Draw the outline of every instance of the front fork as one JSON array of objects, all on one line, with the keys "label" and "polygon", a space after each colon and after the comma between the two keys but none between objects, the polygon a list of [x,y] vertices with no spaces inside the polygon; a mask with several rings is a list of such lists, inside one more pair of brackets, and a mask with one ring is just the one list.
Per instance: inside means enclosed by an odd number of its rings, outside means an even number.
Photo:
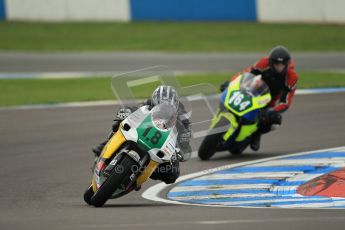
[{"label": "front fork", "polygon": [[[97,164],[102,164],[102,162],[105,166],[105,161],[110,159],[117,151],[126,140],[121,131],[122,130],[118,130],[110,139],[103,149],[102,153],[101,154],[100,159]],[[140,170],[140,173],[136,181],[136,187],[138,188],[149,178],[159,165],[159,163],[154,161],[150,159],[149,163],[144,168],[142,172]],[[130,154],[131,150],[128,154],[133,160],[137,161],[140,169],[144,166],[145,162],[147,162],[147,159],[142,159],[141,160],[139,156],[134,156],[135,154],[134,153]],[[95,192],[98,189],[97,184],[94,178],[92,180],[92,187]],[[94,170],[103,170],[102,165],[95,165],[96,169]],[[116,164],[114,161],[114,165]]]},{"label": "front fork", "polygon": [[231,113],[226,110],[222,110],[218,108],[213,118],[209,129],[214,132],[224,132],[223,138],[222,138],[225,143],[233,134],[234,134],[237,129],[239,125],[235,116]]},{"label": "front fork", "polygon": [[213,118],[211,123],[210,130],[214,130],[217,129],[222,130],[225,132],[223,136],[223,141],[226,142],[231,138],[236,142],[241,142],[245,140],[250,137],[253,133],[257,131],[258,127],[258,123],[257,122],[253,124],[245,124],[241,123],[235,115],[226,110],[222,110],[218,108],[216,113]]},{"label": "front fork", "polygon": [[[106,165],[105,161],[110,160],[108,159],[112,158],[113,154],[117,152],[117,151],[126,140],[124,136],[121,131],[122,130],[118,130],[109,140],[105,146],[104,147],[99,158],[94,166],[94,170],[93,171],[97,170],[98,172],[97,174],[106,167]],[[94,192],[98,189],[98,185],[93,175],[92,183],[92,187]]]},{"label": "front fork", "polygon": [[142,172],[139,176],[136,181],[136,184],[137,188],[141,188],[140,187],[152,174],[156,169],[158,167],[159,163],[152,160],[150,160],[149,164],[145,167],[144,172]]},{"label": "front fork", "polygon": [[[135,169],[136,171],[137,169],[137,173],[133,174],[133,178],[131,178],[131,180],[135,178],[135,174],[137,175],[135,186],[136,189],[141,187],[140,186],[149,178],[159,165],[159,163],[154,161],[150,159],[147,165],[143,162],[147,162],[147,157],[137,161],[138,165]],[[110,176],[111,171],[116,167],[117,163],[121,161],[120,159],[124,157],[122,154],[127,154],[125,153],[119,153],[119,155],[116,155],[112,162],[114,161],[114,163],[111,163],[106,167],[102,169],[104,170],[96,168],[95,170],[104,171],[101,173],[105,174],[109,174]],[[93,177],[91,186],[92,186],[94,192],[96,192],[97,191],[99,187],[96,182],[95,177]],[[104,161],[100,161],[98,162],[102,162]],[[127,155],[131,156],[130,154]],[[98,167],[97,164],[96,167]]]}]

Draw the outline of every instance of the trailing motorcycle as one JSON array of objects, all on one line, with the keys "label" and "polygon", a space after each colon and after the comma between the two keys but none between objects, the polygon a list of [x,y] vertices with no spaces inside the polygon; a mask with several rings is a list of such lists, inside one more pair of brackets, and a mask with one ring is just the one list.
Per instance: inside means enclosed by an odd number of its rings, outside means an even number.
[{"label": "trailing motorcycle", "polygon": [[[220,105],[213,118],[208,132],[201,145],[198,151],[198,155],[201,160],[207,160],[213,156],[216,152],[228,150],[233,154],[240,154],[247,148],[251,141],[254,133],[258,130],[260,122],[268,119],[264,110],[271,100],[270,90],[267,84],[261,79],[261,75],[254,75],[250,73],[245,73],[232,80],[226,90],[223,91],[220,97]],[[272,122],[275,123],[280,124],[279,118]]]}]

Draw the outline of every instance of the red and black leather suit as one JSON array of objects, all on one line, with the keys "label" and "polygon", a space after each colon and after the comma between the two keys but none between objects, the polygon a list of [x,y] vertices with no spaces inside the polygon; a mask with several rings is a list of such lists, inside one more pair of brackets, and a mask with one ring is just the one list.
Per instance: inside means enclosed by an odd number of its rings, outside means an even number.
[{"label": "red and black leather suit", "polygon": [[[243,72],[250,72],[256,75],[261,74],[263,79],[269,87],[272,98],[271,102],[269,103],[268,108],[274,109],[277,112],[281,113],[287,110],[290,106],[293,100],[294,95],[297,87],[298,75],[295,70],[295,61],[292,59],[286,68],[281,73],[277,73],[269,63],[269,57],[265,57],[260,59],[256,64],[245,69]],[[236,74],[233,78],[237,77],[240,74]]]}]

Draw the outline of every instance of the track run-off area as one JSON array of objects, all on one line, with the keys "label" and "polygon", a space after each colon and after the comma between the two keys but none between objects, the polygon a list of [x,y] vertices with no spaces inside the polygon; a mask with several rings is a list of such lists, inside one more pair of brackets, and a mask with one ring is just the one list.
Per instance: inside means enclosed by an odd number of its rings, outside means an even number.
[{"label": "track run-off area", "polygon": [[[213,200],[215,204],[204,202],[197,205],[180,205],[144,199],[142,195],[161,182],[151,180],[144,185],[141,191],[131,193],[119,199],[108,201],[103,208],[88,207],[83,200],[82,195],[91,177],[91,167],[93,160],[92,147],[102,141],[107,135],[110,129],[117,105],[97,105],[99,106],[59,107],[24,109],[12,109],[0,110],[0,161],[3,165],[0,169],[1,190],[0,203],[0,229],[36,229],[40,228],[59,229],[131,229],[140,227],[142,229],[188,229],[192,228],[205,229],[227,229],[231,227],[237,229],[289,229],[298,228],[319,230],[327,228],[331,225],[333,229],[343,229],[345,222],[345,211],[339,203],[337,209],[320,208],[302,209],[273,208],[279,202],[261,202],[265,208],[238,208],[234,207],[220,208],[213,208],[229,201],[221,192],[212,195],[223,195],[222,199],[194,199],[195,195],[188,194],[188,204],[198,201]],[[178,187],[209,186],[204,184],[182,184],[206,181],[226,181],[228,186],[234,186],[232,176],[241,175],[241,187],[245,182],[256,183],[250,176],[256,174],[255,179],[262,180],[266,172],[236,172],[236,170],[247,170],[251,167],[275,170],[277,165],[290,165],[299,178],[291,177],[292,171],[272,172],[266,182],[274,184],[272,194],[265,195],[293,196],[282,193],[300,190],[305,196],[309,196],[307,185],[324,174],[334,177],[331,173],[343,167],[343,149],[332,148],[344,146],[345,135],[344,108],[345,92],[336,93],[297,95],[291,109],[283,115],[283,123],[281,128],[262,137],[262,147],[258,153],[247,150],[241,156],[231,156],[227,151],[217,154],[207,162],[194,158],[181,164],[181,181],[177,184],[165,187],[156,196],[162,199],[180,203],[183,199]],[[192,106],[192,123],[211,119],[203,112],[208,108],[203,101],[193,101]],[[192,144],[195,152],[198,148],[202,138],[196,138]],[[280,180],[292,183],[282,187],[277,186]],[[217,107],[219,101],[215,99],[210,101],[213,107]],[[302,152],[310,152],[305,155],[287,155]],[[306,161],[311,164],[310,168],[303,168]],[[199,172],[187,180],[184,176]],[[241,207],[249,204],[235,203]],[[208,170],[208,174],[202,174],[203,170]],[[325,151],[311,153],[320,149]],[[329,202],[326,207],[332,206]]]}]

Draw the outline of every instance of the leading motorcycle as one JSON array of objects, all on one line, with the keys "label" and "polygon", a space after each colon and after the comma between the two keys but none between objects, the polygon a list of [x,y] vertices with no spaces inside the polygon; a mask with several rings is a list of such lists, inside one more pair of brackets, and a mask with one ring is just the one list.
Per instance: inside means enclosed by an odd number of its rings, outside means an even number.
[{"label": "leading motorcycle", "polygon": [[97,207],[103,206],[108,199],[112,199],[120,197],[134,190],[139,190],[141,186],[151,175],[160,164],[168,162],[175,156],[176,152],[177,131],[175,126],[177,117],[177,110],[169,104],[164,103],[155,106],[151,109],[147,106],[143,106],[131,114],[121,122],[119,129],[110,139],[104,148],[100,156],[95,162],[93,169],[93,177],[90,185],[84,194],[84,199],[87,204]]}]

